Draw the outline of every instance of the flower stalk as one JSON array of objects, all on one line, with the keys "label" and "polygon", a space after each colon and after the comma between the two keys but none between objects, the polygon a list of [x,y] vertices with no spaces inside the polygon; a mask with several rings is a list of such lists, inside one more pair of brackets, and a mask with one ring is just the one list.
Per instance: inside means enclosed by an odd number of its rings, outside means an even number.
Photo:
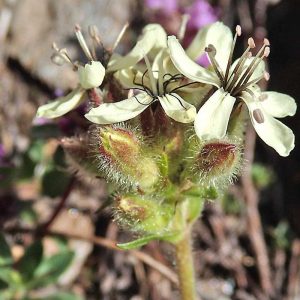
[{"label": "flower stalk", "polygon": [[201,300],[197,297],[196,292],[195,277],[194,264],[192,250],[192,240],[191,236],[192,226],[188,226],[185,231],[181,240],[178,241],[175,246],[177,271],[179,279],[181,298],[183,300],[197,300],[195,299]]}]

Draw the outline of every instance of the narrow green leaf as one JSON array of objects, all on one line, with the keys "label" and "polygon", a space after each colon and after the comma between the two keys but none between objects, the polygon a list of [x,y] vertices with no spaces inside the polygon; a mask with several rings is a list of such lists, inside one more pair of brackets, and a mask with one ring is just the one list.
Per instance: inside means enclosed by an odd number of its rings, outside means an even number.
[{"label": "narrow green leaf", "polygon": [[35,276],[42,276],[46,275],[59,276],[63,273],[70,264],[74,256],[74,252],[72,251],[65,251],[44,259],[37,269],[35,273]]},{"label": "narrow green leaf", "polygon": [[72,251],[65,251],[47,258],[42,261],[36,270],[34,274],[34,278],[28,283],[31,288],[41,287],[52,283],[57,281],[59,277],[69,266],[73,260],[74,254]]},{"label": "narrow green leaf", "polygon": [[42,179],[42,193],[50,197],[56,197],[62,195],[70,181],[70,176],[68,173],[64,172],[61,171],[56,168],[50,168],[50,169],[46,171]]},{"label": "narrow green leaf", "polygon": [[168,240],[173,238],[175,234],[171,233],[173,234],[168,233],[170,234],[157,234],[149,235],[133,241],[125,243],[118,243],[117,246],[118,247],[123,250],[128,250],[138,248],[148,243],[153,240]]},{"label": "narrow green leaf", "polygon": [[25,281],[29,281],[33,276],[35,271],[41,262],[43,254],[43,247],[41,241],[37,241],[29,246],[26,250],[24,255],[23,256],[19,261],[17,265],[18,269],[24,280]]},{"label": "narrow green leaf", "polygon": [[0,280],[3,281],[12,286],[16,286],[21,284],[22,282],[21,276],[20,276],[19,272],[16,271],[10,267],[1,267],[0,270]]},{"label": "narrow green leaf", "polygon": [[1,232],[0,235],[0,267],[4,265],[8,265],[12,263],[13,262],[11,254],[9,245],[8,245],[4,236]]},{"label": "narrow green leaf", "polygon": [[27,298],[23,300],[83,300],[83,298],[79,296],[72,293],[64,292],[59,292],[61,293],[53,294],[53,295],[41,298]]},{"label": "narrow green leaf", "polygon": [[40,139],[57,138],[61,135],[60,130],[57,124],[49,123],[48,124],[40,125],[33,126],[31,129],[31,134],[32,138],[36,139]]}]

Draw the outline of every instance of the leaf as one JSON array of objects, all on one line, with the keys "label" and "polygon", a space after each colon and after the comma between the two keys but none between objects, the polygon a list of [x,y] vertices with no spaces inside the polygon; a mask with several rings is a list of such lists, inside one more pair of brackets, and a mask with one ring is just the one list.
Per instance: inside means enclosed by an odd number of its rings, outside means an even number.
[{"label": "leaf", "polygon": [[27,151],[29,157],[33,162],[37,163],[41,161],[43,157],[43,153],[44,143],[45,145],[44,141],[40,140],[37,140],[33,142],[30,147]]},{"label": "leaf", "polygon": [[56,274],[58,276],[62,274],[64,272],[71,262],[74,256],[74,252],[72,251],[65,251],[52,256],[47,258],[43,260],[37,269],[35,273],[35,276],[39,276],[50,275]]},{"label": "leaf", "polygon": [[13,261],[11,254],[9,245],[8,245],[4,236],[1,232],[0,235],[0,267],[4,265],[8,265],[12,263]]},{"label": "leaf", "polygon": [[49,123],[50,124],[39,125],[33,126],[31,132],[32,139],[33,138],[39,139],[58,138],[61,134],[59,128],[57,124],[53,124]]},{"label": "leaf", "polygon": [[43,194],[44,194],[50,197],[56,197],[62,195],[66,188],[69,183],[70,177],[66,172],[63,172],[55,168],[50,168],[52,169],[47,170],[44,175],[42,179],[42,188]]},{"label": "leaf", "polygon": [[83,300],[83,298],[79,296],[72,293],[64,292],[59,292],[61,293],[53,294],[53,295],[41,298],[27,298],[23,300]]},{"label": "leaf", "polygon": [[22,284],[22,280],[20,275],[19,272],[18,272],[13,269],[9,267],[1,267],[0,270],[0,280],[7,283],[8,285],[12,285],[17,286]]},{"label": "leaf", "polygon": [[211,186],[207,188],[203,188],[201,196],[202,198],[207,199],[213,200],[218,198],[218,193],[216,189],[217,188],[215,188]]},{"label": "leaf", "polygon": [[66,168],[67,166],[66,160],[65,153],[62,146],[58,146],[54,154],[53,159],[54,162],[57,167],[59,167]]},{"label": "leaf", "polygon": [[19,271],[24,280],[25,281],[29,281],[33,276],[35,271],[41,262],[42,261],[43,251],[43,247],[41,241],[37,241],[29,246],[26,250],[24,255],[23,256],[19,261],[17,265]]},{"label": "leaf", "polygon": [[19,216],[21,220],[29,224],[33,224],[32,225],[38,221],[38,216],[36,211],[34,210],[32,201],[21,201],[18,203],[19,211],[20,211]]},{"label": "leaf", "polygon": [[17,174],[19,179],[22,180],[27,180],[32,178],[34,174],[34,170],[36,166],[36,162],[32,161],[28,153],[26,153],[28,152],[24,153],[22,159],[22,163],[20,167],[18,168],[18,172]]},{"label": "leaf", "polygon": [[4,190],[10,186],[14,180],[16,176],[16,170],[15,166],[11,165],[6,165],[8,166],[2,165],[4,166],[0,166],[0,188],[4,188]]},{"label": "leaf", "polygon": [[170,234],[157,234],[149,235],[145,237],[140,238],[130,242],[124,243],[118,243],[117,246],[118,247],[123,250],[128,250],[138,248],[145,245],[151,241],[154,240],[168,240],[173,238],[176,234],[172,233],[168,233]]},{"label": "leaf", "polygon": [[0,279],[0,291],[3,290],[7,289],[9,286],[9,284],[5,281]]},{"label": "leaf", "polygon": [[34,275],[34,279],[30,282],[30,286],[39,287],[50,284],[50,283],[55,282],[56,282],[58,278],[68,267],[71,263],[73,259],[74,255],[74,252],[70,251],[65,251],[63,252],[62,252],[47,258],[43,260],[37,269]]}]

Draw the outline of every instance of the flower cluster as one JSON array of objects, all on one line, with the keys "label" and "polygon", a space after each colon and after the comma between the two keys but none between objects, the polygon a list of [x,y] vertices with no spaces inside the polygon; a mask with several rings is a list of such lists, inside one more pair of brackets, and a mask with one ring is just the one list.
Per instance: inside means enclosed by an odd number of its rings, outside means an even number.
[{"label": "flower cluster", "polygon": [[[260,91],[259,80],[268,79],[269,75],[265,70],[264,59],[270,54],[270,42],[266,39],[256,55],[251,54],[256,46],[253,39],[249,38],[247,48],[240,58],[233,60],[235,43],[242,32],[240,26],[237,26],[235,36],[221,21],[206,26],[198,32],[188,48],[184,50],[181,44],[180,37],[168,36],[160,24],[148,24],[143,30],[136,44],[128,54],[123,56],[103,48],[94,29],[89,32],[96,43],[102,47],[103,60],[97,59],[95,49],[90,50],[78,26],[75,31],[80,45],[89,61],[84,65],[71,60],[66,50],[55,47],[54,62],[67,61],[78,72],[79,82],[78,87],[69,94],[40,107],[37,113],[38,117],[55,118],[63,115],[77,107],[86,97],[89,103],[85,117],[91,124],[88,134],[81,133],[84,137],[72,142],[64,140],[62,144],[78,168],[81,164],[85,171],[92,170],[93,176],[97,171],[113,185],[112,191],[115,198],[116,219],[142,232],[152,239],[176,240],[184,223],[193,221],[201,210],[203,199],[215,197],[215,191],[225,186],[238,173],[241,163],[246,108],[248,109],[251,121],[257,133],[264,142],[273,148],[282,156],[287,156],[294,147],[294,136],[291,130],[275,118],[295,115],[296,107],[294,99],[281,93]],[[198,65],[196,60],[203,55],[207,55],[210,63],[207,68]],[[84,141],[84,146],[80,145],[80,141]]]}]

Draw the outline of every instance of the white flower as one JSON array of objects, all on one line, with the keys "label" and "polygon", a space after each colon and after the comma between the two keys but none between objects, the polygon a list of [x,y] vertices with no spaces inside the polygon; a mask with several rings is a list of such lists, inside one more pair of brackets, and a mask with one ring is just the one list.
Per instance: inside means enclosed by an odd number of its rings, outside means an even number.
[{"label": "white flower", "polygon": [[[110,124],[125,121],[135,117],[141,113],[154,102],[158,101],[168,116],[178,122],[187,123],[193,122],[196,115],[196,108],[181,98],[178,94],[179,89],[185,86],[174,85],[174,82],[178,82],[178,77],[165,73],[163,67],[163,63],[165,56],[165,51],[161,51],[156,57],[151,68],[148,58],[145,55],[145,61],[148,69],[143,73],[136,71],[133,79],[132,77],[133,71],[131,68],[131,76],[127,71],[124,76],[123,82],[134,85],[134,89],[142,91],[140,93],[127,99],[114,103],[104,103],[97,107],[90,110],[85,116],[90,121],[97,124]],[[141,78],[140,82],[136,82],[136,78]]]},{"label": "white flower", "polygon": [[77,25],[75,28],[75,33],[79,43],[89,62],[82,66],[78,66],[73,63],[68,54],[66,49],[59,49],[54,43],[53,47],[55,52],[52,57],[54,62],[60,65],[66,62],[70,63],[74,67],[78,68],[79,82],[79,86],[67,95],[63,97],[60,97],[55,100],[48,103],[38,108],[37,112],[36,117],[55,118],[59,117],[65,114],[79,106],[84,99],[87,90],[100,86],[103,81],[105,74],[105,69],[101,62],[96,60],[91,53],[82,34],[80,27]]},{"label": "white flower", "polygon": [[98,87],[102,82],[105,74],[105,70],[102,64],[98,61],[92,61],[91,63],[87,63],[84,67],[80,66],[78,70],[80,85],[66,96],[57,98],[57,99],[39,107],[37,111],[36,117],[55,118],[59,117],[65,114],[79,106],[84,99],[86,94],[86,90]]},{"label": "white flower", "polygon": [[[263,59],[269,55],[270,49],[269,42],[266,38],[263,45],[254,58],[251,57],[250,49],[255,47],[254,41],[251,37],[248,41],[248,47],[240,58],[234,62],[232,60],[233,52],[237,37],[241,35],[241,27],[237,26],[234,39],[228,27],[218,22],[204,28],[197,36],[188,49],[186,54],[176,38],[172,36],[168,38],[168,44],[172,61],[178,70],[187,77],[193,80],[211,85],[216,89],[212,95],[203,105],[196,116],[194,125],[196,133],[200,139],[206,139],[223,138],[226,133],[230,115],[235,104],[236,100],[244,101],[247,105],[252,123],[257,133],[264,142],[275,149],[282,156],[288,156],[290,152],[294,147],[294,135],[291,129],[275,119],[287,116],[293,116],[296,111],[296,104],[294,99],[284,94],[272,92],[262,92],[256,83],[264,77],[268,80],[269,75],[265,71],[265,67]],[[211,67],[206,69],[198,65],[192,60],[206,52],[209,57],[211,63]]]},{"label": "white flower", "polygon": [[167,35],[165,31],[160,24],[149,24],[145,26],[140,37],[138,41],[131,51],[125,56],[113,55],[108,64],[107,72],[114,72],[118,70],[126,69],[136,64],[143,59],[146,54],[150,57],[154,57],[162,48],[167,48]]}]

